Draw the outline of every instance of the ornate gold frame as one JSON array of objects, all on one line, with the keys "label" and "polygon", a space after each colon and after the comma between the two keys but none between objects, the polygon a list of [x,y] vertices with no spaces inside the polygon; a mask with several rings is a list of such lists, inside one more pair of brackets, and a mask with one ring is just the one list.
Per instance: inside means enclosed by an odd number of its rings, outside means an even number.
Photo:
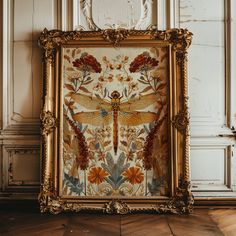
[{"label": "ornate gold frame", "polygon": [[[39,44],[43,51],[43,104],[41,114],[42,146],[42,182],[41,191],[39,198],[41,212],[49,212],[55,214],[65,211],[74,211],[89,210],[123,214],[131,212],[144,211],[148,211],[158,213],[191,213],[193,205],[193,197],[190,190],[189,169],[189,129],[188,96],[187,61],[187,50],[191,43],[192,35],[193,34],[183,29],[174,29],[163,31],[152,30],[148,31],[140,31],[121,29],[110,29],[98,31],[72,31],[50,30],[44,29],[39,39]],[[87,198],[77,199],[69,198],[63,199],[59,193],[59,158],[60,154],[59,150],[60,122],[60,108],[59,69],[61,61],[60,54],[61,46],[68,44],[78,45],[82,43],[86,45],[96,45],[103,44],[116,47],[122,47],[122,43],[136,44],[141,42],[151,44],[156,43],[170,47],[170,66],[169,71],[171,80],[169,85],[170,93],[170,110],[169,112],[171,148],[170,152],[171,158],[171,196],[167,197],[123,199],[115,198]]]}]

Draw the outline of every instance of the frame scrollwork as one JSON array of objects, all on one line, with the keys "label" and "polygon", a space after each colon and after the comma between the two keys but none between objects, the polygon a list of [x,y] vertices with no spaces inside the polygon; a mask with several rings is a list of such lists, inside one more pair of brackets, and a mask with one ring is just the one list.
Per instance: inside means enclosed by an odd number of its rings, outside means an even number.
[{"label": "frame scrollwork", "polygon": [[56,119],[51,111],[43,111],[40,116],[42,131],[42,135],[47,135],[52,132],[55,127],[56,127],[57,123],[57,119]]}]

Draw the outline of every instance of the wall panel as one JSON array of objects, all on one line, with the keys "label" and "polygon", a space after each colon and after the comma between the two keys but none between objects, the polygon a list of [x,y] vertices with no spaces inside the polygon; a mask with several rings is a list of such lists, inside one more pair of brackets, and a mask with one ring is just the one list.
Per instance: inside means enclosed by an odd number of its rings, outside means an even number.
[{"label": "wall panel", "polygon": [[39,157],[40,152],[38,146],[31,146],[23,145],[21,146],[17,145],[17,148],[14,144],[13,146],[4,146],[4,147],[6,154],[5,156],[8,168],[7,169],[7,173],[4,174],[7,176],[7,181],[6,188],[14,188],[17,186],[22,188],[29,187],[38,186],[40,182],[40,175],[39,162],[40,158]]},{"label": "wall panel", "polygon": [[225,61],[224,20],[224,1],[222,0],[194,1],[180,0],[180,27],[187,28],[194,33],[193,42],[190,48],[189,59],[189,71],[190,97],[191,127],[192,135],[199,134],[199,128],[203,127],[201,132],[207,132],[208,135],[212,133],[219,133],[219,130],[226,124],[225,117]]},{"label": "wall panel", "polygon": [[2,0],[2,13],[1,23],[3,38],[0,45],[4,47],[1,52],[2,58],[1,64],[2,68],[1,73],[1,105],[1,114],[0,145],[0,166],[1,170],[0,187],[1,191],[0,196],[15,197],[18,193],[20,198],[27,196],[21,193],[33,192],[38,192],[40,180],[39,121],[39,117],[41,105],[42,88],[41,73],[41,52],[37,42],[39,35],[46,26],[48,29],[59,28],[61,20],[61,0]]},{"label": "wall panel", "polygon": [[205,143],[200,144],[196,142],[191,148],[191,176],[193,191],[204,191],[208,190],[221,191],[230,191],[232,190],[230,174],[231,156],[231,147],[230,143],[221,144],[223,143],[219,140],[215,141],[217,140],[212,139],[210,143],[209,138]]},{"label": "wall panel", "polygon": [[236,165],[233,154],[235,142],[232,131],[232,120],[230,117],[232,113],[231,102],[235,103],[234,95],[235,97],[235,91],[230,93],[229,88],[230,84],[235,83],[228,65],[232,59],[230,55],[232,51],[230,44],[229,46],[230,29],[233,29],[230,23],[230,1],[226,0],[177,0],[175,1],[170,1],[178,4],[172,4],[179,8],[173,11],[175,14],[174,19],[178,14],[178,21],[177,26],[188,29],[194,33],[193,41],[189,51],[189,83],[190,105],[191,155],[191,163],[192,181],[196,191],[215,191],[215,195],[220,196],[216,192],[235,189],[236,180],[235,175],[236,169],[232,167]]}]

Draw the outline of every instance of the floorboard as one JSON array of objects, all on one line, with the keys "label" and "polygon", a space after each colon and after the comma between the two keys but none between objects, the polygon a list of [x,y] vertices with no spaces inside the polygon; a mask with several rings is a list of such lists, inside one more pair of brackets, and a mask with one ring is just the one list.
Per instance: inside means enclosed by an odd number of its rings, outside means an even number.
[{"label": "floorboard", "polygon": [[44,214],[40,214],[38,208],[32,208],[25,206],[18,208],[13,206],[9,207],[0,207],[0,236],[29,236],[33,235],[40,236],[71,236],[75,235],[84,236],[154,236],[158,235],[163,236],[217,236],[225,235],[228,236],[236,236],[236,209],[195,209],[191,215],[184,216],[174,215],[137,214],[123,215],[112,215],[85,213],[65,213],[57,215]]}]

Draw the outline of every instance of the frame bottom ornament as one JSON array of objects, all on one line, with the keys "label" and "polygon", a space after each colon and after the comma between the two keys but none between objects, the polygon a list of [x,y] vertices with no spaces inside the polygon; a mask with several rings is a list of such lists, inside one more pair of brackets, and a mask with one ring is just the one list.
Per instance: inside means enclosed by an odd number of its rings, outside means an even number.
[{"label": "frame bottom ornament", "polygon": [[45,213],[58,214],[62,212],[73,211],[73,212],[88,211],[94,211],[111,214],[121,214],[119,215],[126,214],[136,212],[145,212],[161,214],[190,214],[193,210],[193,206],[194,200],[193,195],[190,190],[190,181],[186,181],[181,178],[180,181],[179,186],[177,189],[176,195],[172,198],[166,203],[162,204],[150,205],[150,207],[131,207],[126,203],[119,199],[113,199],[103,205],[99,206],[93,207],[86,206],[77,202],[67,202],[62,199],[54,194],[53,195],[53,191],[48,191],[50,187],[50,183],[47,188],[44,185],[38,199],[40,204],[40,209],[41,213]]}]

